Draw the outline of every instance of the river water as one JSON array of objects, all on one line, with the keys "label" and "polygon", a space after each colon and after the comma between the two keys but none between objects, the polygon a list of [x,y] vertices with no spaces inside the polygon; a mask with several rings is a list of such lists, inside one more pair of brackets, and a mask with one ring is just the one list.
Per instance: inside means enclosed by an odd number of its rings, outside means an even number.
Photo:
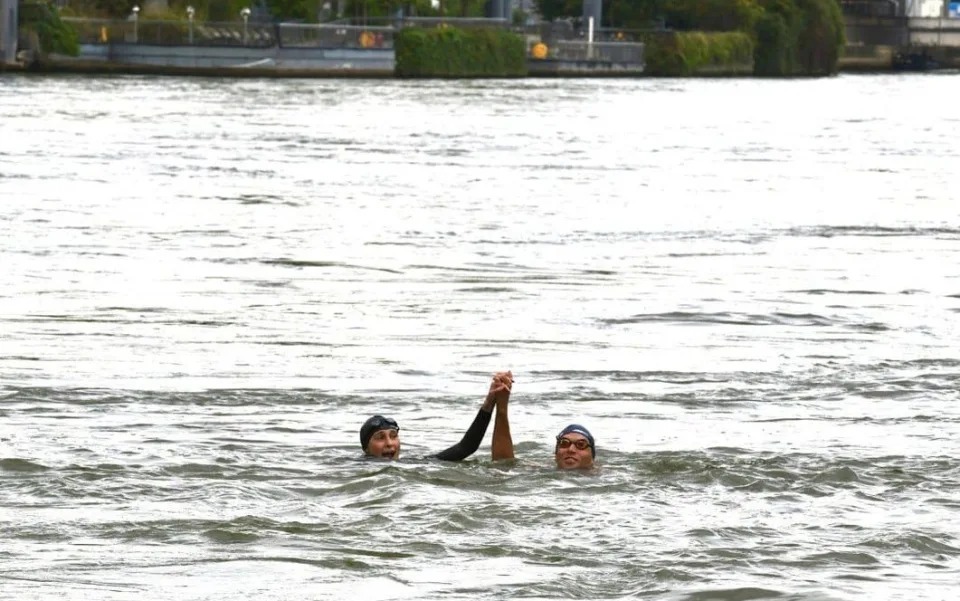
[{"label": "river water", "polygon": [[[0,550],[0,599],[547,599],[802,600],[955,599],[960,593],[960,224],[955,183],[960,154],[956,75],[843,76],[809,80],[528,80],[461,82],[44,77],[0,76]],[[515,372],[511,417],[518,461],[491,464],[488,437],[475,456],[460,465],[421,459],[455,442],[474,416],[493,371]],[[573,420],[589,427],[598,441],[598,470],[563,474],[552,467],[553,435]],[[375,411],[401,423],[405,457],[393,465],[359,458],[359,424]]]}]

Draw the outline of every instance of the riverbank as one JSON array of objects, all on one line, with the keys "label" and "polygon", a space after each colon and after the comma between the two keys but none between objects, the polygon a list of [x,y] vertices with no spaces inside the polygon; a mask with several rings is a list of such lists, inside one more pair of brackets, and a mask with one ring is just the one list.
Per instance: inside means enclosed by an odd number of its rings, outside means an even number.
[{"label": "riverbank", "polygon": [[927,46],[862,45],[847,47],[837,66],[841,72],[865,73],[915,71],[954,70],[960,69],[960,47],[940,46]]},{"label": "riverbank", "polygon": [[[133,43],[121,41],[80,45],[79,57],[52,54],[40,58],[36,52],[20,51],[18,61],[0,66],[0,71],[12,72],[194,76],[242,78],[395,78],[395,53],[393,48],[335,48],[270,46],[266,47],[181,45]],[[960,69],[960,50],[959,46],[872,44],[860,43],[847,45],[838,62],[838,71],[850,73],[884,73]],[[587,61],[587,51],[565,54],[568,58],[528,59],[528,77],[649,77],[642,59],[626,62],[606,59],[605,54]],[[687,77],[750,77],[753,73],[752,62],[725,68],[703,67]]]},{"label": "riverbank", "polygon": [[368,49],[364,50],[332,49],[173,46],[119,43],[115,44],[82,44],[78,57],[51,55],[33,63],[28,69],[40,72],[65,72],[98,74],[125,74],[221,76],[230,77],[354,77],[377,78],[394,77],[394,54],[392,49]]},{"label": "riverbank", "polygon": [[[114,44],[81,44],[79,57],[51,55],[35,60],[27,59],[10,70],[49,73],[124,74],[188,76],[304,78],[395,78],[395,54],[392,48],[353,49],[217,47],[181,46],[118,43]],[[644,75],[643,62],[619,62],[608,60],[561,59],[529,59],[527,77],[632,77]]]},{"label": "riverbank", "polygon": [[[388,65],[381,61],[330,61],[313,64],[288,62],[284,63],[268,58],[260,58],[234,64],[161,64],[137,63],[54,55],[33,64],[17,63],[0,66],[0,72],[21,73],[67,73],[97,75],[140,75],[251,78],[347,78],[392,79],[396,78],[392,64]],[[914,49],[911,54],[891,46],[854,47],[839,60],[838,73],[896,73],[908,71],[960,70],[960,48]],[[591,63],[584,61],[545,61],[530,61],[528,78],[568,77],[599,78],[634,77],[656,77],[639,68],[625,67],[610,63]],[[751,65],[743,65],[736,69],[725,70],[707,69],[688,76],[702,78],[731,77],[752,77]]]}]

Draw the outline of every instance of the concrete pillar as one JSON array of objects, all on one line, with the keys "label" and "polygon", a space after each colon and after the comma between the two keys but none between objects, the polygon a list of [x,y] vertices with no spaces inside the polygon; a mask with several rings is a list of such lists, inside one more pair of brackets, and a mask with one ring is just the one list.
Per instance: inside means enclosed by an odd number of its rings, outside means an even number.
[{"label": "concrete pillar", "polygon": [[18,0],[0,0],[0,64],[11,64],[15,62],[18,42]]},{"label": "concrete pillar", "polygon": [[582,25],[585,36],[589,17],[593,17],[594,27],[595,31],[601,27],[602,7],[602,0],[583,0],[583,10],[582,15],[583,21]]}]

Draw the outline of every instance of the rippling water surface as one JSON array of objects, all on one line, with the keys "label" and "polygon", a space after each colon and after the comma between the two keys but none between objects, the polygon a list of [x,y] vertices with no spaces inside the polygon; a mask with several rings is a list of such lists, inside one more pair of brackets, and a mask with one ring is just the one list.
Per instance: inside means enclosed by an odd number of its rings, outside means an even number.
[{"label": "rippling water surface", "polygon": [[[955,200],[960,121],[950,104],[956,76],[841,77],[818,80],[523,80],[475,82],[301,81],[0,76],[0,539],[0,599],[605,599],[750,600],[955,599],[960,593],[960,209]],[[421,459],[457,440],[480,404],[491,372],[509,368],[516,374],[511,416],[518,461],[491,464],[488,440],[461,465]],[[598,439],[599,470],[573,474],[552,469],[552,436],[571,420],[586,424]],[[362,460],[357,443],[358,424],[374,411],[393,415],[403,426],[404,460],[391,464]]]}]

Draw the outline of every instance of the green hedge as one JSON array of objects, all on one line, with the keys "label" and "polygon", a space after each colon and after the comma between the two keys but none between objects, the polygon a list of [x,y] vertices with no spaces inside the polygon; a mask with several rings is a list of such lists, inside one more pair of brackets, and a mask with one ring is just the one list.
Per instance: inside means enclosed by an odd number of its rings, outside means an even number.
[{"label": "green hedge", "polygon": [[836,0],[763,0],[764,13],[756,25],[755,74],[768,76],[815,75],[828,75],[836,73],[840,52],[846,42],[842,13]]},{"label": "green hedge", "polygon": [[670,32],[650,36],[645,39],[646,73],[656,76],[685,76],[699,74],[741,73],[745,65],[750,65],[753,60],[754,44],[750,36],[742,32]]},{"label": "green hedge", "polygon": [[401,30],[395,38],[395,74],[400,77],[514,77],[527,75],[526,49],[524,40],[521,36],[497,29],[473,29],[465,30],[443,26],[435,29],[428,29],[412,27]]},{"label": "green hedge", "polygon": [[[669,28],[682,31],[740,31],[750,35],[754,43],[753,55],[754,74],[762,76],[809,76],[828,75],[836,72],[840,52],[845,44],[844,23],[838,0],[663,0],[666,22]],[[672,51],[693,53],[692,59],[673,58],[665,60],[668,74],[696,74],[696,68],[690,69],[688,63],[695,60],[703,44],[684,45],[684,40],[666,40],[666,45]]]},{"label": "green hedge", "polygon": [[21,33],[35,32],[39,41],[41,54],[55,53],[74,56],[79,55],[79,45],[76,31],[69,25],[62,21],[56,8],[44,3],[36,3],[32,2],[19,4],[18,22]]}]

